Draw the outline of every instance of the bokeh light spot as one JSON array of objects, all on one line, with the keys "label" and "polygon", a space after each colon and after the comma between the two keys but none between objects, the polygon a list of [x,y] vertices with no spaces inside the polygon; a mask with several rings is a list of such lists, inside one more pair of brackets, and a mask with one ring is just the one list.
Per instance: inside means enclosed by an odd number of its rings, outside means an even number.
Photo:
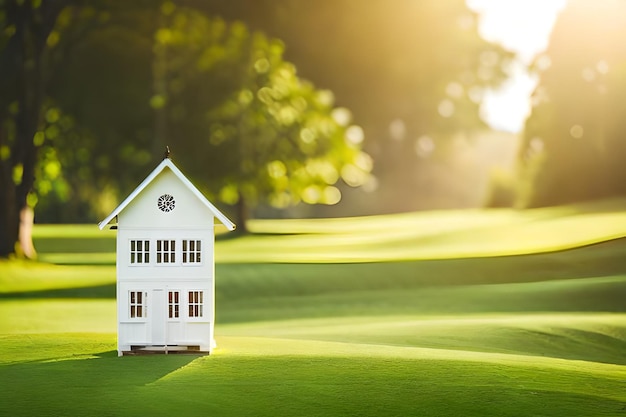
[{"label": "bokeh light spot", "polygon": [[282,177],[286,175],[286,167],[284,163],[279,160],[275,160],[269,163],[268,162],[267,168],[269,176],[274,179]]},{"label": "bokeh light spot", "polygon": [[332,205],[339,203],[341,199],[341,193],[339,189],[333,186],[328,186],[324,188],[323,193],[323,198],[322,202],[325,204]]},{"label": "bokeh light spot", "polygon": [[596,70],[601,74],[607,74],[609,70],[609,64],[604,60],[600,60],[596,65]]},{"label": "bokeh light spot", "polygon": [[446,90],[446,94],[451,97],[457,99],[462,97],[464,93],[464,89],[462,85],[460,83],[456,82],[452,82],[447,85]]},{"label": "bokeh light spot", "polygon": [[364,139],[364,133],[363,129],[359,126],[355,125],[351,125],[346,131],[346,138],[349,143],[356,145],[358,145],[362,143]]},{"label": "bokeh light spot", "polygon": [[583,79],[588,82],[591,82],[595,80],[596,76],[595,71],[592,69],[587,67],[583,69],[581,74]]},{"label": "bokeh light spot", "polygon": [[542,139],[538,137],[533,137],[531,140],[529,145],[530,149],[533,153],[537,153],[537,154],[542,152],[544,148],[544,143]]},{"label": "bokeh light spot", "polygon": [[352,114],[351,114],[350,110],[347,109],[342,107],[341,107],[334,109],[332,112],[332,116],[333,118],[339,125],[343,126],[347,126],[350,122],[352,118]]},{"label": "bokeh light spot", "polygon": [[438,113],[443,117],[448,118],[452,116],[454,114],[455,110],[455,106],[453,102],[452,101],[448,99],[443,99],[439,104],[438,109]]},{"label": "bokeh light spot", "polygon": [[570,135],[574,138],[578,139],[583,137],[584,133],[584,130],[582,126],[577,124],[575,125],[573,125],[570,129]]},{"label": "bokeh light spot", "polygon": [[309,144],[315,141],[316,137],[314,131],[309,128],[305,128],[301,130],[300,134],[300,138],[304,143]]},{"label": "bokeh light spot", "polygon": [[254,65],[255,71],[260,74],[265,73],[269,70],[270,66],[270,64],[268,60],[264,58],[261,58],[256,61]]},{"label": "bokeh light spot", "polygon": [[484,96],[484,89],[478,86],[472,86],[468,91],[468,95],[471,101],[477,104],[481,103],[482,100]]},{"label": "bokeh light spot", "polygon": [[321,195],[321,193],[319,187],[315,185],[312,185],[305,188],[302,193],[302,201],[303,201],[308,204],[315,204],[319,202]]},{"label": "bokeh light spot", "polygon": [[395,119],[390,123],[389,130],[391,138],[397,141],[401,141],[405,138],[406,130],[406,126],[403,120],[399,119]]},{"label": "bokeh light spot", "polygon": [[425,135],[418,138],[415,143],[415,150],[418,156],[422,158],[425,158],[431,155],[435,149],[435,145],[434,140],[430,137]]}]

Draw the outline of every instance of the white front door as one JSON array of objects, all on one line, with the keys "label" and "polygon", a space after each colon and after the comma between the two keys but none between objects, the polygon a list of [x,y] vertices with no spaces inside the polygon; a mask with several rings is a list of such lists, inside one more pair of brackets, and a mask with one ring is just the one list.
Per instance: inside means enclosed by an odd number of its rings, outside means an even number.
[{"label": "white front door", "polygon": [[152,313],[149,318],[152,324],[152,345],[166,345],[167,306],[166,297],[166,292],[160,289],[152,291]]},{"label": "white front door", "polygon": [[177,345],[181,339],[182,335],[182,321],[181,323],[182,311],[181,306],[182,300],[181,295],[182,297],[181,291],[177,290],[168,290],[167,292],[167,324],[166,337],[168,345]]}]

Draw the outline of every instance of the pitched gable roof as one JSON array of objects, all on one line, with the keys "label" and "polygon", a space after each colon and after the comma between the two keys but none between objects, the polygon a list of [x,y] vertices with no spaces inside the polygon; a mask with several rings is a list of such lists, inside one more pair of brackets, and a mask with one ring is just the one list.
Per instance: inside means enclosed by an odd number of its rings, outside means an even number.
[{"label": "pitched gable roof", "polygon": [[103,220],[97,225],[101,230],[108,224],[136,198],[165,168],[169,168],[176,176],[212,213],[219,221],[231,231],[235,229],[235,224],[233,223],[210,202],[204,196],[184,175],[169,158],[165,158],[128,197]]}]

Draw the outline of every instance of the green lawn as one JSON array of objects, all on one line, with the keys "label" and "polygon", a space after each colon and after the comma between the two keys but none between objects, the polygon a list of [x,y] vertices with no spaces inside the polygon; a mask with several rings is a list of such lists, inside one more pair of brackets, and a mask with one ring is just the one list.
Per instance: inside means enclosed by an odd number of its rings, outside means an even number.
[{"label": "green lawn", "polygon": [[170,355],[118,358],[115,352],[115,231],[99,231],[95,225],[35,227],[35,236],[41,262],[0,261],[0,392],[0,415],[133,415],[306,416],[350,415],[487,416],[626,416],[626,238],[626,200],[527,211],[499,210],[442,211],[344,219],[296,220],[258,220],[251,223],[252,236],[217,239],[217,352],[212,356]]}]

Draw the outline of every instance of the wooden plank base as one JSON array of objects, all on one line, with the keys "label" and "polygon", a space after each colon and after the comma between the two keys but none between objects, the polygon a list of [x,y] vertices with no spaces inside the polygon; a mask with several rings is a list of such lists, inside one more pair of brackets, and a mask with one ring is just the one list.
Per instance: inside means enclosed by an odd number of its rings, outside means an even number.
[{"label": "wooden plank base", "polygon": [[153,354],[188,354],[207,355],[210,353],[207,351],[201,351],[199,346],[131,346],[131,350],[122,352],[122,356],[148,355]]}]

